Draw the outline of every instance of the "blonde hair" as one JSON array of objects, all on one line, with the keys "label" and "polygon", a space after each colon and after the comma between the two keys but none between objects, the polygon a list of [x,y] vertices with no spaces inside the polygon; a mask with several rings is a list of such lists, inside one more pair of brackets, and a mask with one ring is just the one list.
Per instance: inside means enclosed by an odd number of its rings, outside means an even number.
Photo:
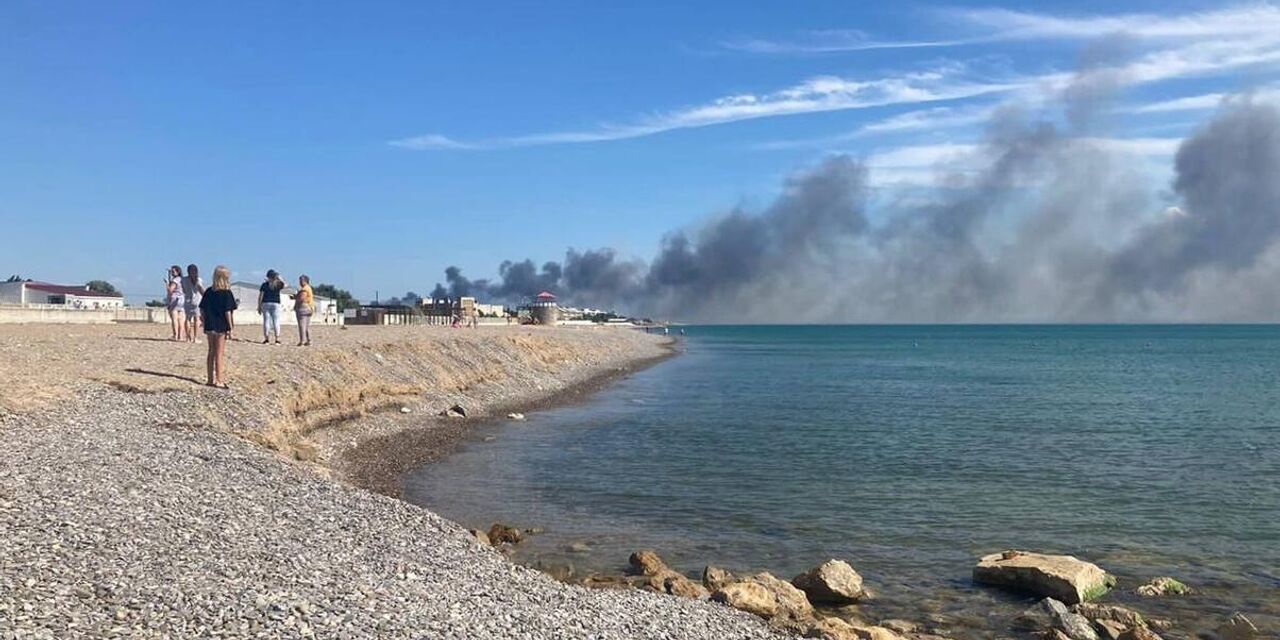
[{"label": "blonde hair", "polygon": [[214,269],[212,287],[215,290],[230,290],[230,272],[227,266],[219,265]]}]

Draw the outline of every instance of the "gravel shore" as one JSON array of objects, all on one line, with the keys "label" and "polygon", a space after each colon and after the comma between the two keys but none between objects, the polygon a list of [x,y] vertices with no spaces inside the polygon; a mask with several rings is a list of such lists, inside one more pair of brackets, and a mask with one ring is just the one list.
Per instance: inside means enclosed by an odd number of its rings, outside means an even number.
[{"label": "gravel shore", "polygon": [[[186,379],[123,371],[132,367],[162,374],[180,370],[197,347],[139,340],[140,328],[0,328],[0,383],[5,411],[0,419],[0,638],[131,637],[660,638],[775,638],[759,619],[723,606],[636,591],[595,591],[560,583],[536,571],[516,566],[454,524],[426,510],[333,479],[330,467],[297,460],[294,441],[325,442],[332,457],[369,441],[354,432],[374,407],[403,403],[414,417],[443,402],[470,401],[481,417],[525,400],[534,403],[663,352],[657,339],[630,332],[435,332],[328,331],[328,350],[243,345],[259,351],[261,367],[234,372],[232,393],[203,388]],[[324,370],[334,384],[397,387],[348,410],[360,420],[337,422],[338,409],[316,403],[325,418],[310,423],[307,409],[281,423],[273,414],[314,381],[288,377],[321,362],[350,359],[360,380]],[[430,385],[478,366],[488,378],[433,390]],[[440,348],[469,365],[455,370],[427,357]],[[53,357],[41,360],[18,347],[34,345]],[[379,427],[388,438],[399,424],[390,419]],[[114,340],[143,348],[115,348]],[[603,354],[622,347],[624,356]]]}]

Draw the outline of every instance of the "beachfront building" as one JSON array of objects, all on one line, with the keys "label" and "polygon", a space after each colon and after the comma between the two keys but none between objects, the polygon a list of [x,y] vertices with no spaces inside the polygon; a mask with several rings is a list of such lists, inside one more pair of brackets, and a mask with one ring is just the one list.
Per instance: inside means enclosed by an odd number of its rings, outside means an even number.
[{"label": "beachfront building", "polygon": [[59,307],[67,309],[121,309],[125,306],[123,297],[120,293],[110,294],[93,291],[84,286],[60,285],[34,281],[0,283],[0,305],[6,305],[26,307],[40,306]]}]

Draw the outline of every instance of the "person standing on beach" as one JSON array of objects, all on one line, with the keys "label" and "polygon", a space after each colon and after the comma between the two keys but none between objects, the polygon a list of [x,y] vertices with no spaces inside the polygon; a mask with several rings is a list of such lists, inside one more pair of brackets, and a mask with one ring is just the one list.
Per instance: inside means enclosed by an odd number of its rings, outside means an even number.
[{"label": "person standing on beach", "polygon": [[198,343],[202,323],[199,309],[205,289],[204,284],[199,274],[197,265],[189,264],[187,268],[187,276],[182,279],[182,288],[185,301],[184,308],[186,319],[186,327],[187,339],[192,342]]},{"label": "person standing on beach", "polygon": [[295,313],[298,325],[299,337],[298,346],[310,346],[311,342],[310,331],[311,318],[315,311],[314,294],[308,275],[300,275],[299,280],[299,286],[295,301]]},{"label": "person standing on beach", "polygon": [[203,296],[199,307],[208,341],[207,370],[207,385],[227,389],[226,380],[226,345],[231,338],[234,325],[233,313],[237,307],[237,303],[230,289],[230,272],[226,266],[220,265],[214,269],[212,286]]},{"label": "person standing on beach", "polygon": [[166,308],[170,320],[172,333],[171,340],[176,341],[182,340],[186,330],[184,318],[184,298],[182,284],[182,275],[181,268],[177,265],[172,265],[169,269],[165,280],[166,292]]},{"label": "person standing on beach", "polygon": [[285,284],[279,273],[273,269],[269,269],[266,275],[266,281],[261,285],[258,303],[258,312],[262,316],[264,337],[263,344],[269,344],[273,335],[275,344],[279,345],[281,298],[281,291],[285,288]]}]

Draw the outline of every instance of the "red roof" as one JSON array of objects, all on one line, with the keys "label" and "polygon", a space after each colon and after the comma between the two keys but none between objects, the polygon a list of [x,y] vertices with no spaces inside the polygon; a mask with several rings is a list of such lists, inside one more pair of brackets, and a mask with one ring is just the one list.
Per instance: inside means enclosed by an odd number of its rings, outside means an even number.
[{"label": "red roof", "polygon": [[553,294],[547,291],[543,291],[536,296],[537,299],[542,300],[554,300],[557,298]]},{"label": "red roof", "polygon": [[122,297],[120,293],[113,294],[103,293],[90,290],[86,287],[82,286],[74,286],[58,285],[40,282],[30,281],[25,283],[26,287],[32,289],[48,293],[86,297],[95,297],[118,298]]}]

